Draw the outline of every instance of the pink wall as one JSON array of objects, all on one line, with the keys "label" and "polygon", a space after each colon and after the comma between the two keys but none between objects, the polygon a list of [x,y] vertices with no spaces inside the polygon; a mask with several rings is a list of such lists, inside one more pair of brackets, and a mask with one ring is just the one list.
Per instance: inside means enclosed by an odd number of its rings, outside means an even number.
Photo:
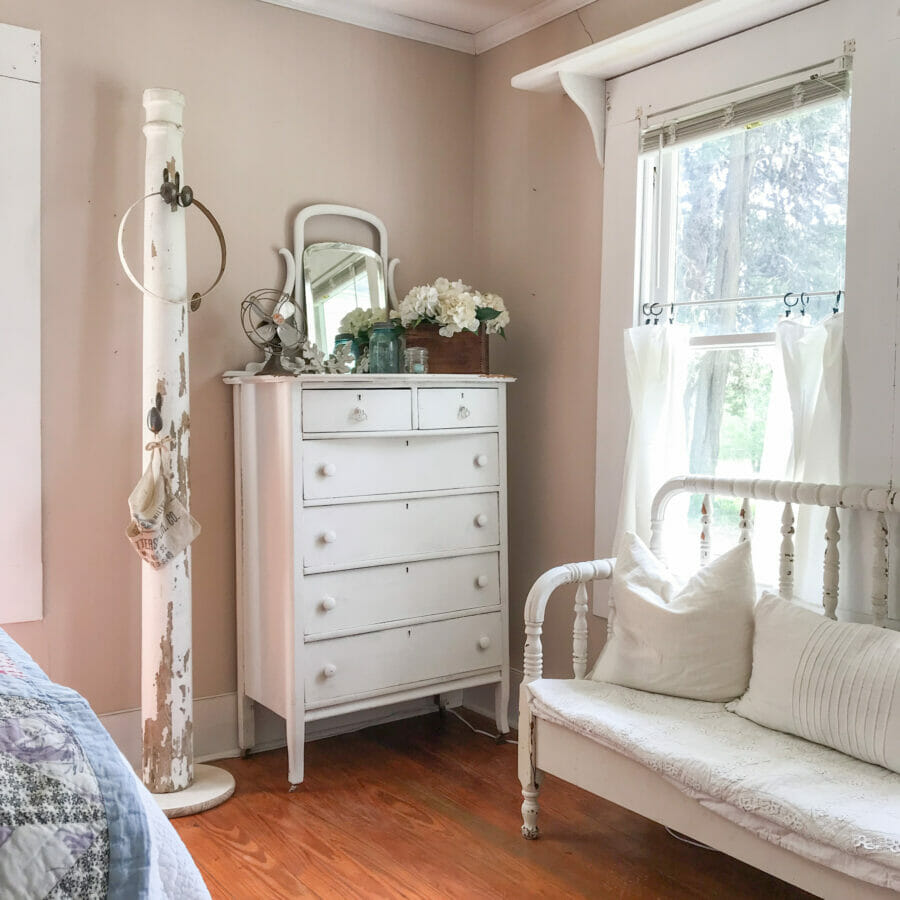
[{"label": "pink wall", "polygon": [[[602,459],[604,447],[596,448],[596,427],[601,229],[602,225],[603,171],[596,158],[587,121],[575,105],[562,94],[536,94],[512,90],[509,81],[513,75],[687,5],[686,0],[602,0],[571,14],[476,58],[475,154],[475,245],[479,255],[477,283],[504,296],[513,312],[508,343],[494,342],[491,364],[520,378],[509,392],[510,461],[510,511],[511,665],[520,669],[525,638],[521,626],[525,595],[538,574],[555,565],[593,558],[595,453]],[[544,636],[545,671],[558,676],[571,672],[572,589],[551,606]],[[605,630],[605,621],[591,617],[592,645],[596,649]]]},{"label": "pink wall", "polygon": [[[45,616],[43,621],[8,629],[54,678],[84,693],[99,713],[139,706],[139,562],[124,536],[128,495],[139,474],[144,406],[140,393],[141,300],[120,272],[114,247],[118,216],[139,194],[143,179],[142,90],[150,86],[175,86],[185,94],[186,180],[218,216],[229,241],[229,268],[220,286],[191,320],[193,511],[204,527],[193,555],[195,696],[209,696],[235,689],[233,476],[231,398],[219,375],[256,357],[239,327],[238,302],[252,288],[281,285],[283,274],[275,249],[290,243],[292,218],[302,206],[325,200],[359,206],[382,216],[389,230],[392,255],[399,257],[398,290],[443,272],[472,272],[474,62],[471,57],[250,0],[164,0],[151,4],[137,0],[0,0],[0,21],[41,30],[43,51],[42,341]],[[196,215],[189,225],[189,289],[206,282],[215,270],[215,242]],[[135,265],[140,266],[140,216],[129,240]]]}]

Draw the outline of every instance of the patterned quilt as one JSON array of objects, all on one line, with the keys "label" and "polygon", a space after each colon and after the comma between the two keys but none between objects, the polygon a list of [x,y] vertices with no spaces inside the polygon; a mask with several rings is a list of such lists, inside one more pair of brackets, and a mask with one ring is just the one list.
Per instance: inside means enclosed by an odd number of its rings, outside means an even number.
[{"label": "patterned quilt", "polygon": [[138,784],[127,762],[81,695],[51,682],[31,659],[0,628],[0,896],[6,900],[88,898],[140,900],[149,896],[150,836]]}]

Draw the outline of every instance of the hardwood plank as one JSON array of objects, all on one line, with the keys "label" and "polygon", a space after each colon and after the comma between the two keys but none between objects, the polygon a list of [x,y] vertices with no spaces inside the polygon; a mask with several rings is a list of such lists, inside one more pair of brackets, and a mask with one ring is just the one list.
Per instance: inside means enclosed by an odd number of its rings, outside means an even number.
[{"label": "hardwood plank", "polygon": [[521,839],[515,747],[474,734],[454,718],[435,714],[307,744],[307,779],[294,794],[287,791],[285,750],[218,763],[232,772],[238,782],[235,797],[213,811],[172,821],[195,858],[215,898],[350,897],[448,898],[551,898],[578,897],[629,898],[801,898],[809,895],[730,858],[676,841],[659,826],[548,775],[541,796],[543,838],[532,843]]}]

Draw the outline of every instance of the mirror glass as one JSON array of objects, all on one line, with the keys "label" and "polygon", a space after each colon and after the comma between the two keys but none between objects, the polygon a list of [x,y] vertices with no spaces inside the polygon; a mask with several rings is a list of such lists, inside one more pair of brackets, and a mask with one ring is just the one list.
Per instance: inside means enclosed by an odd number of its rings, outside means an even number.
[{"label": "mirror glass", "polygon": [[385,282],[381,256],[372,249],[346,243],[329,242],[312,244],[306,247],[303,253],[307,330],[310,337],[326,355],[333,349],[335,336],[341,332],[340,322],[348,313],[357,308],[381,310],[386,308]]}]

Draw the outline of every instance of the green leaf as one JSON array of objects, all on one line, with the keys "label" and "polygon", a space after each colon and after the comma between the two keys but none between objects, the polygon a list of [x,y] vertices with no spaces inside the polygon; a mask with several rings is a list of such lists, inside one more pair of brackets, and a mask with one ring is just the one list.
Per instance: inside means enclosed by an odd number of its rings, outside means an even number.
[{"label": "green leaf", "polygon": [[500,311],[489,307],[481,307],[476,310],[476,316],[479,321],[486,321],[494,319],[500,315]]}]

